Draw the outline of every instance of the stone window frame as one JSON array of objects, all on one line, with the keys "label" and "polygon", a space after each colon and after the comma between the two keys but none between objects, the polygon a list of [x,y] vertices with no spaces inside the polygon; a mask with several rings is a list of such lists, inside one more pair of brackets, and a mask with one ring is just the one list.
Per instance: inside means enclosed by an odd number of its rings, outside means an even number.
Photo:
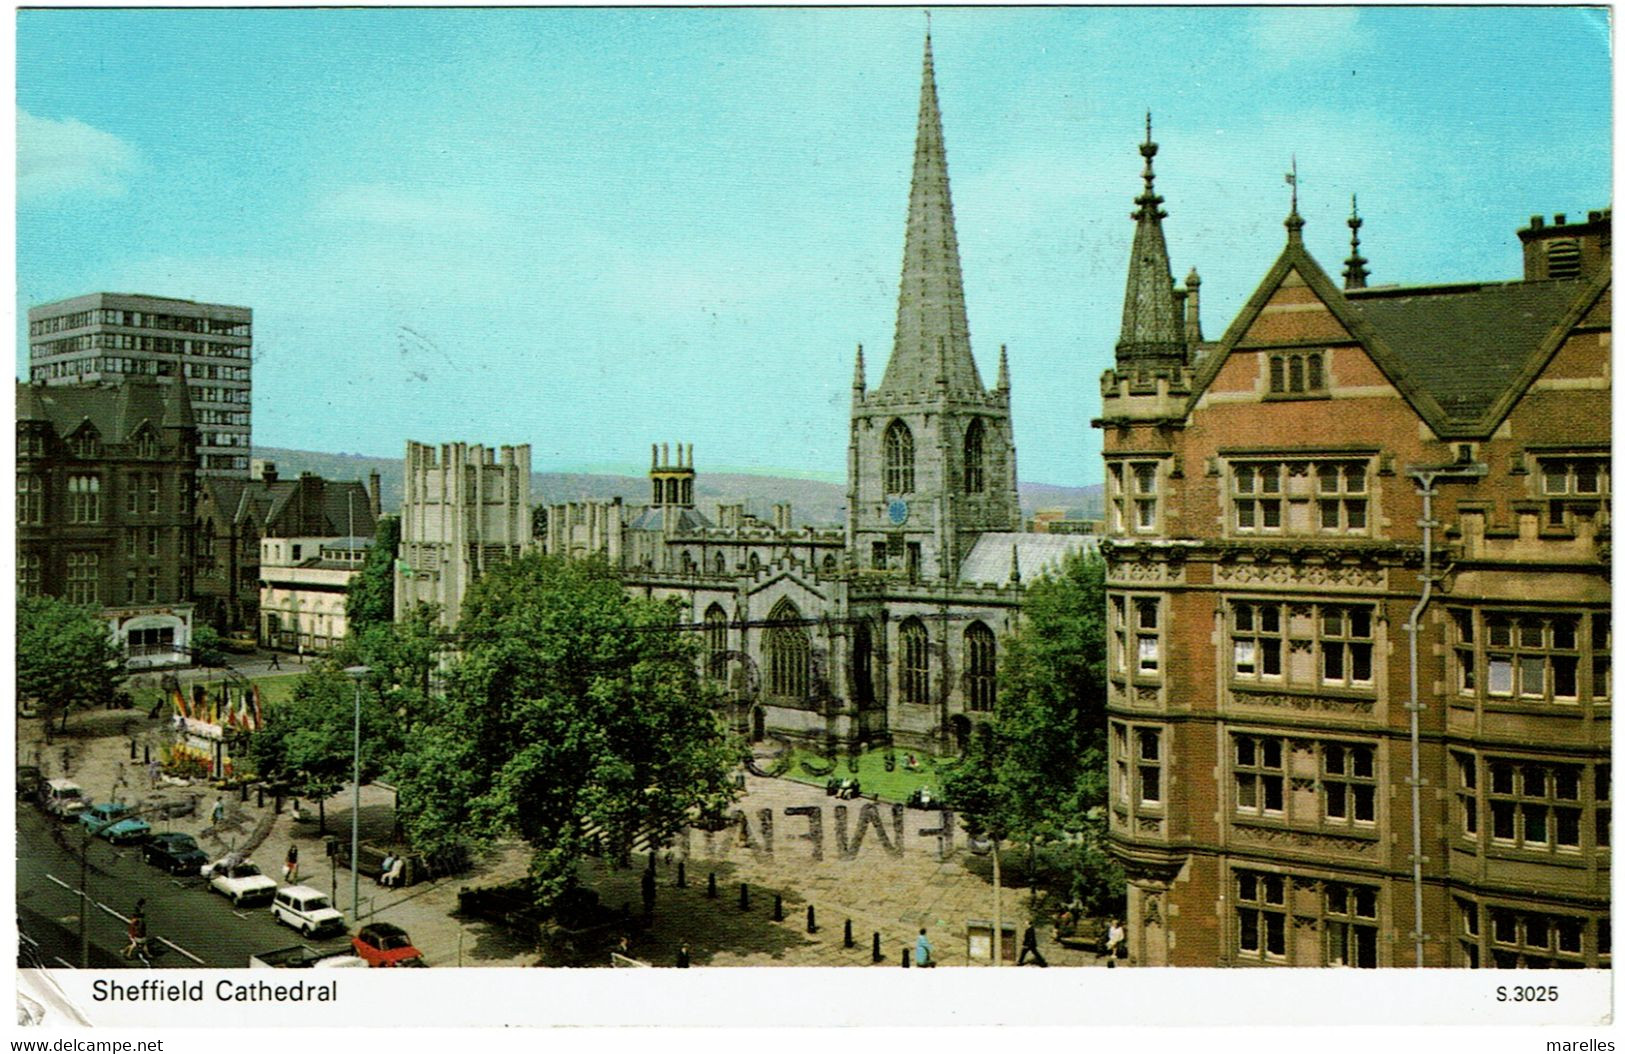
[{"label": "stone window frame", "polygon": [[1501,606],[1449,607],[1447,627],[1455,695],[1475,700],[1479,705],[1574,709],[1611,703],[1611,617],[1608,611],[1581,608],[1541,609]]},{"label": "stone window frame", "polygon": [[1108,460],[1106,478],[1107,506],[1110,517],[1109,532],[1120,535],[1157,535],[1162,531],[1162,496],[1165,458],[1127,455]]},{"label": "stone window frame", "polygon": [[925,623],[917,616],[910,616],[899,625],[899,665],[898,670],[899,698],[901,702],[916,705],[930,705],[930,635]]},{"label": "stone window frame", "polygon": [[1536,497],[1546,505],[1548,523],[1554,526],[1572,526],[1571,507],[1574,503],[1598,505],[1605,523],[1611,519],[1611,460],[1608,452],[1558,451],[1541,451],[1532,455],[1536,468],[1531,474],[1531,485]]},{"label": "stone window frame", "polygon": [[44,477],[35,473],[20,473],[17,477],[17,524],[41,526],[44,522],[44,508],[45,484]]},{"label": "stone window frame", "polygon": [[64,598],[70,603],[86,605],[100,604],[100,554],[92,550],[69,551],[66,560],[67,571],[65,583]]},{"label": "stone window frame", "polygon": [[973,620],[964,630],[965,676],[965,705],[967,710],[975,712],[992,712],[997,700],[997,640],[993,630],[980,620]]},{"label": "stone window frame", "polygon": [[[1368,838],[1378,834],[1384,821],[1382,789],[1384,785],[1384,757],[1379,740],[1347,736],[1304,735],[1257,728],[1234,727],[1228,728],[1225,757],[1228,816],[1231,822]],[[1363,773],[1347,760],[1358,750],[1369,751],[1370,768]],[[1294,764],[1294,753],[1307,750],[1312,756],[1312,766],[1301,772]],[[1294,791],[1303,789],[1306,782],[1313,794],[1314,806],[1299,805]],[[1343,796],[1343,815],[1334,815],[1327,810],[1339,789]],[[1327,763],[1335,751],[1346,759],[1340,772]],[[1370,804],[1370,818],[1363,818],[1358,802],[1364,797]]]},{"label": "stone window frame", "polygon": [[[1166,785],[1164,769],[1166,754],[1162,726],[1113,720],[1110,750],[1112,759],[1112,797],[1115,802],[1135,813],[1144,811],[1160,815],[1166,804]],[[1148,743],[1152,751],[1147,754]]]},{"label": "stone window frame", "polygon": [[901,418],[894,418],[888,425],[883,435],[883,474],[884,490],[887,495],[909,495],[915,492],[915,448],[912,430]]},{"label": "stone window frame", "polygon": [[[803,705],[809,696],[811,645],[805,625],[774,625],[767,629],[764,646],[768,670],[768,696]],[[798,608],[787,599],[781,599],[769,615],[770,622],[800,620],[801,615]]]},{"label": "stone window frame", "polygon": [[[1379,609],[1376,604],[1297,598],[1235,596],[1226,599],[1225,608],[1228,677],[1231,686],[1265,686],[1375,694],[1378,686],[1377,656]],[[1312,655],[1312,673],[1307,680],[1292,676],[1292,655],[1305,651]],[[1294,629],[1294,621],[1306,620],[1311,628],[1302,632]],[[1250,661],[1251,669],[1243,669],[1244,661]]]},{"label": "stone window frame", "polygon": [[[1234,896],[1230,952],[1236,962],[1270,966],[1339,966],[1377,969],[1381,964],[1382,894],[1381,886],[1304,874],[1233,865],[1230,869],[1230,887]],[[1315,962],[1300,962],[1299,947],[1293,935],[1299,923],[1312,920],[1321,936]],[[1306,886],[1313,887],[1315,903],[1311,913],[1306,914],[1301,893]]]},{"label": "stone window frame", "polygon": [[1324,397],[1328,394],[1329,350],[1306,351],[1276,352],[1268,356],[1268,395],[1274,399],[1291,398]]},{"label": "stone window frame", "polygon": [[964,491],[968,494],[979,494],[984,491],[986,482],[984,457],[985,453],[985,427],[981,418],[977,417],[972,419],[966,428],[963,445],[963,471]]},{"label": "stone window frame", "polygon": [[[1530,910],[1522,907],[1487,904],[1481,908],[1488,917],[1480,927],[1488,953],[1484,963],[1497,969],[1582,968],[1588,965],[1586,947],[1587,943],[1596,944],[1595,936],[1588,942],[1589,921],[1587,917]],[[1604,954],[1598,949],[1598,965],[1607,966],[1601,961]]]},{"label": "stone window frame", "polygon": [[101,522],[100,475],[92,473],[71,475],[68,479],[68,497],[67,522],[71,524],[95,524]]},{"label": "stone window frame", "polygon": [[[1292,457],[1236,454],[1225,458],[1226,527],[1233,535],[1247,537],[1374,537],[1375,467],[1370,456],[1332,453]],[[1300,516],[1304,523],[1294,527]]]},{"label": "stone window frame", "polygon": [[726,674],[726,659],[721,656],[727,649],[728,617],[721,605],[713,602],[706,610],[703,616],[703,622],[705,629],[705,660],[703,666],[706,675],[714,679],[722,679]]},{"label": "stone window frame", "polygon": [[1498,854],[1511,853],[1527,858],[1583,860],[1611,849],[1611,762],[1568,761],[1504,753],[1452,750],[1451,787],[1457,813],[1450,825],[1454,839]]},{"label": "stone window frame", "polygon": [[17,565],[17,589],[19,597],[41,596],[43,589],[43,558],[40,553],[25,551],[19,548],[16,559]]},{"label": "stone window frame", "polygon": [[1163,636],[1162,597],[1156,594],[1122,593],[1109,593],[1108,610],[1109,632],[1112,645],[1108,662],[1110,672],[1134,682],[1150,684],[1161,683],[1166,665],[1166,648]]}]

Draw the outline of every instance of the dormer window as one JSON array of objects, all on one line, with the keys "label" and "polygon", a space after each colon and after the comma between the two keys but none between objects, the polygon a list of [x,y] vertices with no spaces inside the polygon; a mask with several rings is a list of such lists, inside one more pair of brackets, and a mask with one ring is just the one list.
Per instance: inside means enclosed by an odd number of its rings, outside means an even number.
[{"label": "dormer window", "polygon": [[98,434],[92,429],[87,428],[76,434],[72,441],[72,448],[75,457],[79,459],[95,459],[102,456],[102,445]]},{"label": "dormer window", "polygon": [[136,439],[136,456],[143,458],[156,458],[158,454],[158,442],[156,436],[149,430],[143,430]]}]

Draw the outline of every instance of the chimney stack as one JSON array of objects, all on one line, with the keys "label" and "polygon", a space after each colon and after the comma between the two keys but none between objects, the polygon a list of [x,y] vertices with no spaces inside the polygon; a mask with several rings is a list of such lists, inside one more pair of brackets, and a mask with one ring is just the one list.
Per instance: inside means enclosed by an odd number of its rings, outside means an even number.
[{"label": "chimney stack", "polygon": [[382,515],[381,508],[381,477],[379,472],[375,469],[369,473],[369,496],[372,515],[375,522]]}]

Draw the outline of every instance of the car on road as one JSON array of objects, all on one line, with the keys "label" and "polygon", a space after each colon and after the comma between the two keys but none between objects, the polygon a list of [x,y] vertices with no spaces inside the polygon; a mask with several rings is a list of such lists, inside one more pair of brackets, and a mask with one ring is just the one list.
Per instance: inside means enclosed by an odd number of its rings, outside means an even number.
[{"label": "car on road", "polygon": [[143,861],[177,875],[183,874],[198,875],[208,860],[207,854],[201,849],[192,835],[176,832],[153,835],[142,848]]},{"label": "car on road", "polygon": [[113,824],[126,818],[132,811],[131,806],[122,802],[108,801],[89,805],[78,814],[78,822],[87,833],[96,834]]},{"label": "car on road", "polygon": [[23,799],[36,796],[40,793],[43,776],[37,765],[19,765],[15,771],[17,799]]},{"label": "car on road", "polygon": [[134,816],[129,816],[103,826],[94,833],[112,844],[130,844],[145,841],[151,830],[151,825],[147,820]]},{"label": "car on road", "polygon": [[270,902],[274,896],[277,888],[275,881],[261,872],[254,862],[228,856],[204,867],[201,872],[209,881],[210,889],[227,897],[237,906]]},{"label": "car on road", "polygon": [[307,937],[332,931],[341,931],[347,928],[344,916],[334,908],[328,896],[309,886],[292,885],[283,887],[276,892],[272,905],[273,918],[297,930]]},{"label": "car on road", "polygon": [[80,786],[71,780],[58,778],[45,781],[39,788],[41,805],[47,813],[65,819],[76,816],[84,810],[88,803]]},{"label": "car on road", "polygon": [[407,933],[399,927],[388,923],[374,923],[362,927],[351,941],[356,955],[374,967],[421,967],[426,965],[423,961],[421,952],[413,946]]}]

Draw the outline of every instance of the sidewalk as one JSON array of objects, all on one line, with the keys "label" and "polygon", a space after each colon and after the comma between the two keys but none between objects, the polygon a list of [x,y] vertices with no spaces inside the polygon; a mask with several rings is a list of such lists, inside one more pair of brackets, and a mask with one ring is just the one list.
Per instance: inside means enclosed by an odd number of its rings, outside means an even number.
[{"label": "sidewalk", "polygon": [[[612,910],[627,906],[633,921],[627,927],[632,956],[658,966],[673,966],[680,942],[688,942],[693,966],[870,966],[872,934],[881,933],[882,965],[896,967],[923,925],[943,966],[988,965],[967,955],[966,922],[993,919],[991,861],[971,850],[960,830],[949,840],[933,832],[943,824],[941,812],[902,809],[901,835],[892,806],[862,801],[839,801],[814,786],[748,776],[746,794],[737,805],[747,822],[715,833],[691,830],[657,855],[655,909],[648,928],[641,927],[641,881],[648,854],[636,854],[629,869],[591,858],[582,864],[581,879]],[[165,722],[136,710],[83,712],[70,718],[69,734],[44,747],[38,721],[20,727],[19,763],[39,763],[47,777],[69,775],[96,801],[116,796],[135,803],[196,797],[196,813],[154,826],[192,834],[211,857],[246,848],[265,873],[279,878],[289,845],[299,846],[300,882],[324,891],[337,889],[337,904],[355,929],[348,868],[328,859],[317,822],[294,823],[290,802],[231,792],[221,795],[209,784],[151,788],[142,758],[147,749],[155,759],[167,737]],[[529,853],[515,845],[476,860],[471,872],[402,889],[385,889],[364,875],[360,880],[361,922],[387,921],[405,928],[432,967],[536,965],[538,950],[498,925],[454,918],[459,889],[508,883],[525,875]],[[361,841],[388,842],[393,825],[394,792],[377,784],[362,787],[359,825]],[[326,802],[326,831],[338,839],[341,862],[348,859],[352,796],[347,790]],[[1040,947],[1051,966],[1104,966],[1091,955],[1053,945],[1046,925],[1039,925]],[[1026,890],[1006,888],[1001,899],[1002,920],[1020,935],[1026,923]],[[217,826],[209,819],[215,797],[222,797],[227,815]],[[851,919],[855,947],[843,947],[846,920]],[[816,932],[807,932],[807,906],[815,908]],[[740,908],[740,883],[749,886],[749,908]],[[706,897],[708,876],[716,874],[716,899]],[[775,895],[782,901],[783,920],[774,920]],[[687,886],[676,887],[679,862]]]}]

